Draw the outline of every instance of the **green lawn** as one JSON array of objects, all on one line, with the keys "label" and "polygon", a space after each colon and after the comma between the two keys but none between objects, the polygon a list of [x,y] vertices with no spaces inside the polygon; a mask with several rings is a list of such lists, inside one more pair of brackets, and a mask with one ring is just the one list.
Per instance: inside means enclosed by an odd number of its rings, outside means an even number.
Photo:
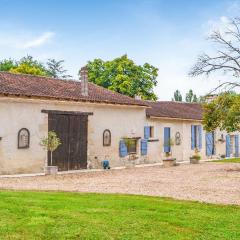
[{"label": "green lawn", "polygon": [[240,206],[225,206],[184,201],[180,201],[164,198],[142,196],[91,194],[38,192],[26,192],[0,191],[0,239],[52,239],[56,240],[63,239],[130,239],[172,239],[200,239],[204,240],[213,239],[240,239]]},{"label": "green lawn", "polygon": [[240,163],[240,158],[231,158],[229,159],[215,160],[212,162],[216,162],[229,163]]}]

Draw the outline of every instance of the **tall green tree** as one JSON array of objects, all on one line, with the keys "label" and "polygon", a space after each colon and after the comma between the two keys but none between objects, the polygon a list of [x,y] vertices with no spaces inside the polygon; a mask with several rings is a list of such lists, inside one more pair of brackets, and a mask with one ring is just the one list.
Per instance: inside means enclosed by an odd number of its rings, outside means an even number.
[{"label": "tall green tree", "polygon": [[52,77],[55,78],[63,78],[61,79],[71,78],[72,76],[67,74],[66,75],[67,71],[63,66],[64,60],[60,60],[58,61],[54,59],[48,59],[47,64],[46,62],[48,74]]},{"label": "tall green tree", "polygon": [[31,56],[27,56],[22,58],[18,61],[11,59],[5,59],[1,61],[0,62],[0,71],[8,71],[14,73],[30,74],[33,75],[46,76],[56,78],[60,77],[63,78],[72,77],[69,75],[64,74],[68,71],[63,69],[62,62],[63,64],[63,60],[57,61],[54,59],[49,59],[46,64],[42,63]]},{"label": "tall green tree", "polygon": [[19,73],[35,75],[45,76],[49,76],[47,70],[47,68],[40,62],[34,59],[32,56],[28,55],[27,56],[22,58],[18,61],[17,60],[17,65],[16,67],[9,70],[11,72],[15,73]]},{"label": "tall green tree", "polygon": [[0,62],[0,71],[11,71],[9,70],[13,69],[17,67],[17,62],[12,59],[5,59],[1,61]]},{"label": "tall green tree", "polygon": [[206,131],[213,131],[218,128],[222,130],[226,130],[228,132],[240,131],[240,95],[235,93],[229,92],[225,92],[227,93],[222,93],[209,103],[207,103],[203,104],[204,109],[203,120],[204,127]]},{"label": "tall green tree", "polygon": [[198,102],[198,98],[197,98],[196,94],[194,94],[192,89],[190,89],[188,93],[186,93],[185,101],[190,103],[195,102],[195,103]]},{"label": "tall green tree", "polygon": [[38,61],[33,59],[33,57],[28,55],[28,56],[22,58],[18,61],[16,61],[16,65],[8,70],[10,71],[8,72],[16,73],[29,74],[33,75],[48,76],[47,70],[44,66],[43,64]]},{"label": "tall green tree", "polygon": [[176,90],[174,93],[174,98],[173,96],[172,101],[182,102],[182,96],[179,90]]},{"label": "tall green tree", "polygon": [[157,84],[158,68],[155,67],[147,63],[140,65],[135,64],[132,60],[127,57],[127,54],[109,61],[104,61],[101,59],[94,59],[93,61],[89,61],[86,67],[87,67],[90,81],[98,85],[113,91],[132,97],[136,96],[140,96],[144,99],[151,100],[156,100],[157,98],[153,90]]}]

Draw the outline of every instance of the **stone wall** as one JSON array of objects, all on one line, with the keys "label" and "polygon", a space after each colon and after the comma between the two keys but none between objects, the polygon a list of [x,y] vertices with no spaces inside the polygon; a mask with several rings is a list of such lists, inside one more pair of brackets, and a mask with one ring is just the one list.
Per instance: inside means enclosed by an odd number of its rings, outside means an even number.
[{"label": "stone wall", "polygon": [[[172,150],[172,156],[177,159],[178,162],[184,161],[188,161],[190,156],[194,155],[194,150],[191,149],[191,125],[201,125],[201,121],[181,120],[166,119],[156,118],[151,118],[146,120],[146,125],[150,126],[154,126],[154,139],[158,141],[149,142],[149,162],[161,162],[164,157],[164,152],[163,148],[164,140],[164,127],[171,127],[171,137],[174,141],[176,132],[179,132],[181,136],[181,144],[179,145],[174,144],[171,148]],[[217,158],[221,155],[226,153],[226,147],[225,142],[222,143],[218,141],[215,142],[216,150],[216,154],[212,156],[206,156],[206,144],[205,135],[206,133],[203,129],[202,136],[202,149],[200,150],[200,154],[202,159]],[[219,130],[215,130],[216,140],[220,138],[222,133],[226,137],[227,132],[222,132]]]},{"label": "stone wall", "polygon": [[[47,135],[48,127],[48,115],[40,112],[42,109],[51,110],[76,111],[87,112],[93,112],[93,116],[89,116],[88,133],[88,164],[89,168],[101,168],[101,162],[106,158],[110,160],[110,166],[113,167],[121,166],[129,162],[129,158],[120,159],[119,154],[119,140],[124,137],[136,137],[143,138],[143,128],[145,121],[145,107],[125,106],[106,104],[85,103],[79,102],[51,101],[35,99],[2,97],[0,100],[0,137],[3,137],[0,141],[0,174],[24,173],[37,172],[42,172],[46,158],[46,153],[39,144],[41,139]],[[17,149],[17,137],[18,131],[22,128],[27,128],[30,132],[30,148],[26,149]],[[111,146],[103,147],[103,130],[110,129],[112,136],[112,141]],[[144,161],[140,153],[140,142],[138,148],[137,158],[134,162],[138,163]]]}]

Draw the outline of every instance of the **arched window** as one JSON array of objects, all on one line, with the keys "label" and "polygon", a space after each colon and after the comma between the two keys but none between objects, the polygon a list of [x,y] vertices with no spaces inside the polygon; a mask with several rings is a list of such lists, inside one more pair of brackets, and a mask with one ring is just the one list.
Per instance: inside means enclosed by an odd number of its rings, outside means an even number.
[{"label": "arched window", "polygon": [[18,148],[20,149],[24,149],[29,148],[30,140],[30,133],[28,129],[24,128],[23,128],[19,130],[18,135]]},{"label": "arched window", "polygon": [[103,136],[103,146],[110,146],[111,144],[111,134],[110,130],[106,129],[105,131],[104,129]]}]

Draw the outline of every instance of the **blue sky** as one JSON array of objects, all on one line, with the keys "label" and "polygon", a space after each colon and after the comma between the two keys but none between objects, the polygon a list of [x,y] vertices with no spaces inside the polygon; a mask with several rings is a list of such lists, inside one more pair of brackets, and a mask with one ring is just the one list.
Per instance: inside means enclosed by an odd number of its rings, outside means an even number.
[{"label": "blue sky", "polygon": [[205,94],[219,82],[229,77],[216,75],[209,77],[190,78],[187,74],[196,59],[198,54],[204,51],[211,51],[212,47],[205,39],[212,28],[219,27],[229,18],[237,16],[240,11],[240,1],[214,0],[208,1],[202,0],[182,1],[140,0],[101,0],[84,1],[70,0],[44,0],[38,1],[0,0],[1,11],[0,18],[0,59],[12,57],[17,59],[28,54],[42,61],[49,58],[64,59],[66,67],[71,75],[77,78],[77,72],[87,61],[96,58],[107,60],[126,54],[138,64],[149,63],[159,68],[158,85],[155,90],[160,100],[170,100],[175,89],[179,89],[184,94],[190,87],[198,94]]}]

